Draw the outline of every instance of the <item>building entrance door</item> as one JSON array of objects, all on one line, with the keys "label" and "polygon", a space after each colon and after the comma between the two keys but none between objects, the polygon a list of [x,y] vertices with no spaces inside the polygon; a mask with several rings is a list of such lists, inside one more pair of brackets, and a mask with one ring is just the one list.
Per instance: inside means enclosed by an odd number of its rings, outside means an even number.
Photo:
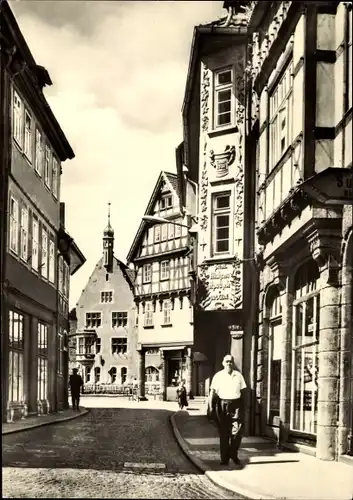
[{"label": "building entrance door", "polygon": [[166,387],[166,401],[176,401],[176,392],[179,380],[182,378],[182,357],[171,357],[167,359],[166,382],[167,380]]}]

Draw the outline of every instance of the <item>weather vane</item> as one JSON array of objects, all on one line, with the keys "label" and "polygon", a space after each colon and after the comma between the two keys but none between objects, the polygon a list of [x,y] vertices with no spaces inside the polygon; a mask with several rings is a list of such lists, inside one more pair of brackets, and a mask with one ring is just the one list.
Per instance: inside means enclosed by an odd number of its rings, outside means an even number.
[{"label": "weather vane", "polygon": [[110,210],[111,202],[108,202],[108,224],[110,224]]}]

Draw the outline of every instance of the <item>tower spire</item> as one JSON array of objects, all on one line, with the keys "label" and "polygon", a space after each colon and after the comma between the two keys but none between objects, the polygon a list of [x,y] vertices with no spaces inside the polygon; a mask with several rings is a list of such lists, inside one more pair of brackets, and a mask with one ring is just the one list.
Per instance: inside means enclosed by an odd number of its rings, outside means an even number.
[{"label": "tower spire", "polygon": [[104,229],[103,238],[103,257],[104,265],[108,272],[112,270],[113,264],[114,242],[114,231],[112,227],[110,222],[111,212],[111,202],[108,202],[108,226]]}]

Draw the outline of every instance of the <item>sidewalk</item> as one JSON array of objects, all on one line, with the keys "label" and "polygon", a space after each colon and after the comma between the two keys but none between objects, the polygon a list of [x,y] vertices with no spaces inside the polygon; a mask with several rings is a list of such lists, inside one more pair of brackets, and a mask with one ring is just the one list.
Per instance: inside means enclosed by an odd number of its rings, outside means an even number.
[{"label": "sidewalk", "polygon": [[46,415],[29,417],[24,419],[18,420],[12,423],[2,423],[2,435],[4,435],[27,430],[43,426],[61,422],[70,420],[87,414],[89,410],[85,408],[81,407],[79,411],[75,411],[71,409],[64,410],[57,413]]},{"label": "sidewalk", "polygon": [[239,452],[239,457],[245,467],[237,470],[230,460],[230,466],[220,466],[218,431],[205,415],[204,409],[196,406],[192,401],[187,411],[179,411],[171,416],[171,422],[175,436],[181,447],[195,465],[216,484],[226,489],[252,499],[339,500],[353,500],[353,467],[339,462],[327,462],[299,452],[281,451],[269,440],[259,437],[245,437],[242,442],[242,446]]}]

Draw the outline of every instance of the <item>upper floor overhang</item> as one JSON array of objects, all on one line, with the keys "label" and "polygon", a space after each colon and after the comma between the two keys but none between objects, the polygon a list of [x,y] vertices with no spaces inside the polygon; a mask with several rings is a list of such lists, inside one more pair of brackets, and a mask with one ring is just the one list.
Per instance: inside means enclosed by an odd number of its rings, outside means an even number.
[{"label": "upper floor overhang", "polygon": [[70,275],[73,275],[86,261],[85,257],[77,245],[72,237],[67,233],[65,229],[61,227],[58,232],[58,244],[59,250],[69,264],[70,270]]},{"label": "upper floor overhang", "polygon": [[12,75],[16,75],[15,82],[26,95],[28,102],[32,107],[46,134],[51,144],[61,161],[74,158],[74,152],[57,120],[54,115],[43,93],[43,87],[47,85],[52,85],[52,81],[46,68],[37,64],[21,31],[7,0],[1,0],[0,5],[0,46],[3,53],[7,71]]}]

